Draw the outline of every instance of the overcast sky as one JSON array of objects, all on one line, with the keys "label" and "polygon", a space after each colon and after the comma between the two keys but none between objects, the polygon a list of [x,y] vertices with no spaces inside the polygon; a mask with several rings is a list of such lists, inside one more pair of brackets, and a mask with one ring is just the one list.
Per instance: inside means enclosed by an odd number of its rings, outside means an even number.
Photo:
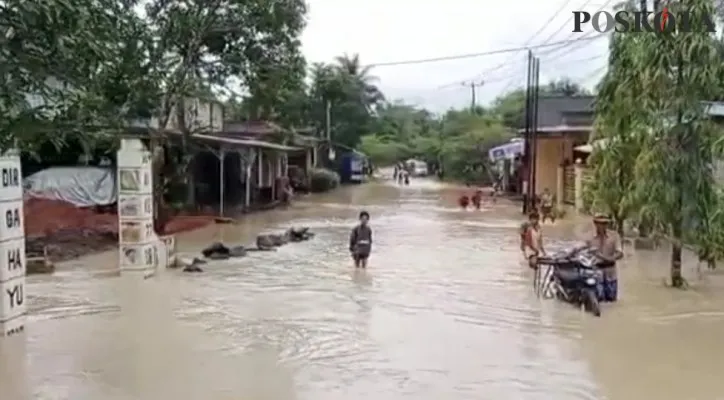
[{"label": "overcast sky", "polygon": [[[358,53],[364,65],[480,52],[524,46],[529,39],[531,45],[577,39],[587,33],[572,33],[572,10],[585,10],[592,13],[602,8],[609,9],[616,1],[600,0],[527,0],[509,1],[447,0],[308,0],[310,8],[308,26],[303,37],[304,51],[309,62],[327,62],[344,53]],[[487,83],[477,90],[479,104],[486,104],[506,89],[525,84],[525,52],[520,52],[449,61],[412,65],[375,67],[371,74],[379,78],[378,83],[388,98],[398,98],[438,111],[470,105],[471,89],[455,82],[483,79]],[[560,47],[548,47],[535,50],[541,61],[541,82],[564,76],[590,87],[596,84],[605,71],[607,52],[607,39],[591,40]],[[487,72],[508,61],[506,66]]]}]

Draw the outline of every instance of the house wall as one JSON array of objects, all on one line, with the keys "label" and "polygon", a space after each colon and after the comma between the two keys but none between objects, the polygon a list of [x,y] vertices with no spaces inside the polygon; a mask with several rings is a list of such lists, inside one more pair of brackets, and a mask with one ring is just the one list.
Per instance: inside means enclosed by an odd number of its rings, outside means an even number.
[{"label": "house wall", "polygon": [[[219,103],[205,101],[193,98],[187,98],[184,103],[186,110],[185,114],[186,126],[193,132],[219,132],[223,130],[223,122],[224,114],[223,105]],[[153,129],[160,129],[160,121],[155,117],[148,121],[139,120],[131,122],[130,126],[145,127],[147,126]],[[171,111],[167,125],[167,129],[178,131],[181,130],[177,123],[175,109]]]},{"label": "house wall", "polygon": [[573,149],[577,144],[587,141],[588,133],[576,133],[574,134],[562,134],[554,136],[540,136],[537,138],[536,155],[536,194],[540,194],[547,188],[553,193],[557,193],[559,186],[559,177],[560,179],[559,167],[566,162],[573,163]]},{"label": "house wall", "polygon": [[536,159],[535,174],[536,194],[541,194],[546,187],[551,190],[555,190],[557,183],[557,168],[562,162],[564,158],[564,138],[538,138],[537,143],[535,161]]}]

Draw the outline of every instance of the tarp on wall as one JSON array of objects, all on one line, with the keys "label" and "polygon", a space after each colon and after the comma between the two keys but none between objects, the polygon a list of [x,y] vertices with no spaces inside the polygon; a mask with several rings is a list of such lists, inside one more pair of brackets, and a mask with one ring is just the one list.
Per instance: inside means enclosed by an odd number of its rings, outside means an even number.
[{"label": "tarp on wall", "polygon": [[111,168],[99,167],[52,167],[36,173],[24,179],[25,195],[32,197],[64,201],[79,207],[84,207],[100,205],[108,205],[117,202],[115,170]]}]

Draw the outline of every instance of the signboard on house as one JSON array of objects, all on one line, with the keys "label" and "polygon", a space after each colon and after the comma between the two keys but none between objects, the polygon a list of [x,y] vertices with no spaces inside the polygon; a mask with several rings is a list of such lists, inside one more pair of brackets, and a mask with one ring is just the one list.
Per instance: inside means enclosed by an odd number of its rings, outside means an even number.
[{"label": "signboard on house", "polygon": [[12,151],[0,156],[0,217],[3,221],[0,221],[0,336],[8,336],[23,331],[25,322],[26,306],[24,297],[26,266],[22,179],[20,158],[18,152]]}]

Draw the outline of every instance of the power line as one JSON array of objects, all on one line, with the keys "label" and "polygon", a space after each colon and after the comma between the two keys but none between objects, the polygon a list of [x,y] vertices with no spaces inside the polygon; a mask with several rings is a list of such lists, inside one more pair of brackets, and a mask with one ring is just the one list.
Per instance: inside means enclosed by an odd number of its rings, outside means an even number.
[{"label": "power line", "polygon": [[[567,26],[569,25],[569,21],[571,21],[574,15],[571,15],[556,31],[547,38],[544,42],[545,43],[550,40],[563,30]],[[612,0],[608,0],[596,10],[596,13],[601,11],[610,4]],[[556,49],[549,50],[548,53],[554,53],[567,47],[562,45],[560,48]],[[579,9],[584,9],[592,0],[587,0]],[[570,38],[576,33],[573,33],[567,37]]]},{"label": "power line", "polygon": [[[543,32],[561,11],[569,4],[571,0],[567,0],[567,1],[563,3],[539,29],[524,43],[524,47],[525,46],[529,45],[539,34]],[[495,67],[485,71],[479,76],[485,76],[490,73],[498,70],[508,64],[513,60],[512,56],[505,61]]]},{"label": "power line", "polygon": [[[501,89],[499,93],[506,93],[513,89],[514,86],[519,82],[520,76],[520,72],[519,72],[510,77],[498,80],[499,81],[503,81],[508,80],[508,83]],[[602,58],[607,54],[601,54],[599,55],[582,59],[569,61],[569,63],[580,63],[588,61],[591,61]],[[592,76],[607,66],[605,65],[600,67],[593,72]],[[550,63],[548,65],[546,69],[550,67]],[[589,77],[585,78],[588,79]]]},{"label": "power line", "polygon": [[583,84],[589,80],[593,78],[601,72],[605,71],[608,66],[609,65],[605,65],[603,66],[598,68],[590,73],[579,79],[582,85]]},{"label": "power line", "polygon": [[[602,58],[606,56],[606,54],[600,54],[595,56],[583,58],[575,60],[564,60],[556,61],[542,65],[545,67],[544,70],[548,70],[549,68],[554,67],[565,61],[568,64],[578,64]],[[495,82],[505,81],[509,81],[507,85],[500,92],[506,92],[512,89],[512,88],[518,81],[521,77],[521,72],[516,72],[504,78],[496,79]]]},{"label": "power line", "polygon": [[581,41],[587,41],[597,39],[608,35],[605,33],[601,33],[594,36],[560,41],[549,43],[545,43],[537,45],[501,49],[484,52],[473,53],[445,56],[421,59],[406,60],[389,62],[374,63],[366,65],[368,67],[381,67],[407,65],[420,64],[455,60],[480,57],[485,56],[515,52],[532,49],[551,47],[569,43],[573,43]]},{"label": "power line", "polygon": [[[550,64],[556,65],[560,65],[564,63],[575,63],[588,61],[606,56],[606,54],[600,54],[595,56],[581,59],[569,60],[562,58],[550,59],[551,63],[544,63],[545,69],[549,68]],[[506,74],[501,77],[486,79],[488,83],[508,80],[519,76],[520,72],[515,72],[511,74]],[[441,90],[456,87],[465,82],[462,80],[458,80],[438,86],[436,90]],[[539,58],[547,58],[550,52],[540,54]],[[584,42],[581,44],[585,44],[589,42]],[[579,49],[580,46],[574,47]],[[588,38],[586,35],[584,38]]]},{"label": "power line", "polygon": [[[541,53],[537,58],[546,58],[550,55],[553,55],[558,52],[565,49],[569,49],[568,53],[581,48],[587,45],[592,41],[596,39],[606,37],[598,32],[591,32],[586,34],[581,37],[574,39],[570,39],[561,45],[558,42],[554,43],[550,43],[550,46],[560,46]],[[514,56],[505,61],[505,63],[492,68],[480,75],[476,75],[476,77],[471,79],[476,79],[483,75],[500,69],[501,65],[509,65],[514,60]],[[460,81],[456,81],[441,86],[439,89],[456,86],[460,83]]]},{"label": "power line", "polygon": [[[553,20],[570,2],[570,0],[568,0],[559,7],[554,14],[541,29],[538,30],[526,43],[526,45],[536,36],[544,30]],[[547,43],[567,26],[568,26],[573,17],[572,15],[567,18],[559,28],[546,38],[543,42],[545,44]],[[507,65],[514,59],[512,57],[502,63],[492,68],[485,71],[481,74],[475,77],[485,76],[490,73],[498,70]],[[554,53],[567,47],[565,42],[561,47],[550,51],[547,53]],[[600,11],[604,9],[612,0],[608,0],[597,10]],[[587,6],[591,3],[591,0],[587,0],[583,5],[579,7],[581,9]],[[569,39],[574,35],[569,35]],[[580,45],[575,48],[583,47]]]}]

